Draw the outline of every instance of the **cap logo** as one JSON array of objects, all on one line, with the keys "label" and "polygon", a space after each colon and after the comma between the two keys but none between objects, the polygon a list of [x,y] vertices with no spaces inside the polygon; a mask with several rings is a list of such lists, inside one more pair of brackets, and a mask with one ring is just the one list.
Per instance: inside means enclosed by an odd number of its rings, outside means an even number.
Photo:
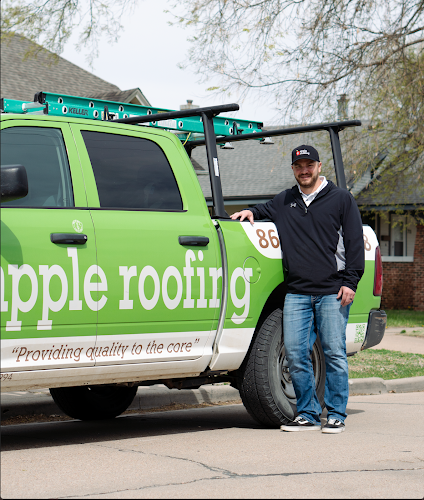
[{"label": "cap logo", "polygon": [[308,150],[304,149],[302,150],[298,150],[296,151],[296,155],[298,156],[302,154],[303,155],[305,154],[310,155],[310,152]]}]

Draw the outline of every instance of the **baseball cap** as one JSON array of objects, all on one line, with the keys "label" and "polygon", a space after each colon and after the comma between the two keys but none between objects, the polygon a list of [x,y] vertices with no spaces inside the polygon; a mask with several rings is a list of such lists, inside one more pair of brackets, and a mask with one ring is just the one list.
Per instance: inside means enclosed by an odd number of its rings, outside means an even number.
[{"label": "baseball cap", "polygon": [[304,158],[319,162],[319,155],[317,151],[314,147],[307,145],[301,145],[293,150],[292,153],[292,164],[294,164],[296,160],[300,159],[304,159]]}]

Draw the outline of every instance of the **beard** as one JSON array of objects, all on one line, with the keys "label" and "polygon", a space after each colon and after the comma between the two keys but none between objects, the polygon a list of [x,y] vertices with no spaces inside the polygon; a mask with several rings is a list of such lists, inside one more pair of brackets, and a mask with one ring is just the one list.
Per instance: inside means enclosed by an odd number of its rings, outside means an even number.
[{"label": "beard", "polygon": [[309,174],[302,176],[300,175],[296,177],[297,182],[298,182],[301,187],[308,188],[313,187],[316,183],[319,177],[319,173],[318,171],[315,173]]}]

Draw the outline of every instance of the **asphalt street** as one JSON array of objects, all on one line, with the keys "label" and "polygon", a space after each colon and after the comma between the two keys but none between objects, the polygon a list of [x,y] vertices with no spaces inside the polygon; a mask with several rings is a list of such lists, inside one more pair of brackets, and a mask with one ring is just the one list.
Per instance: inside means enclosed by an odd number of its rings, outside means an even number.
[{"label": "asphalt street", "polygon": [[124,415],[112,421],[92,422],[71,421],[2,426],[1,498],[274,498],[424,498],[424,392],[410,393],[351,397],[348,406],[347,430],[342,434],[329,435],[318,432],[285,433],[277,429],[263,429],[253,421],[242,405],[234,405],[156,413]]}]

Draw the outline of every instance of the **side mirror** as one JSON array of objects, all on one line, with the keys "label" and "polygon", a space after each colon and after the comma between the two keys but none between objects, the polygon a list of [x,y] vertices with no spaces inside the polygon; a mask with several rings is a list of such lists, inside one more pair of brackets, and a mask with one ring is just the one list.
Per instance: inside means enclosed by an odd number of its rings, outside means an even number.
[{"label": "side mirror", "polygon": [[28,180],[26,170],[23,165],[1,165],[1,202],[3,203],[19,199],[28,195]]}]

